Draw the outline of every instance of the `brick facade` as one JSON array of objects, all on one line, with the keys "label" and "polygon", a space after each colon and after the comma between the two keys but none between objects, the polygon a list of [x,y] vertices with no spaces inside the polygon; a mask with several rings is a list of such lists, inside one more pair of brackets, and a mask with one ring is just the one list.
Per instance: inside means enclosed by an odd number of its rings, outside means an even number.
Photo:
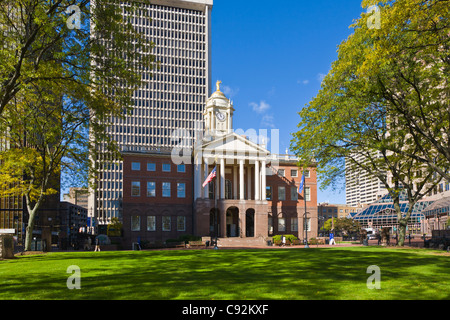
[{"label": "brick facade", "polygon": [[[302,177],[302,172],[294,161],[280,161],[278,166],[271,168],[273,174],[267,177],[268,195],[268,202],[269,222],[272,226],[269,229],[269,235],[292,234],[296,236],[300,239],[306,238],[306,231],[300,227],[305,225],[305,210],[304,193],[298,195],[298,190]],[[317,237],[318,224],[317,205],[317,176],[315,167],[310,167],[305,178],[305,187],[309,192],[309,198],[306,203],[307,218],[309,222],[308,235],[308,239]]]},{"label": "brick facade", "polygon": [[[211,199],[200,198],[194,201],[194,165],[187,164],[180,173],[178,166],[173,163],[169,154],[153,154],[125,153],[123,165],[123,230],[124,248],[131,248],[132,242],[163,242],[169,239],[176,239],[183,235],[210,236],[214,234],[214,209],[216,205],[211,193]],[[266,237],[281,234],[292,234],[301,239],[305,238],[304,224],[304,216],[305,208],[302,194],[298,194],[298,189],[303,173],[298,169],[295,161],[285,161],[274,167],[268,167],[274,174],[267,176],[267,200],[239,200],[235,198],[236,190],[234,168],[229,168],[224,177],[232,184],[225,200],[217,200],[217,207],[219,211],[218,222],[219,237]],[[306,203],[309,223],[308,238],[317,237],[317,180],[315,168],[311,167],[304,183],[309,192],[309,198]],[[178,185],[184,184],[184,193],[179,194]],[[167,183],[170,183],[170,193],[163,197],[163,192],[168,192]],[[245,199],[251,198],[254,194],[254,187],[249,197]],[[147,183],[152,183],[150,190]],[[250,182],[255,178],[252,174]],[[247,175],[243,181],[247,181]]]},{"label": "brick facade", "polygon": [[[169,239],[176,239],[183,235],[192,234],[193,226],[192,204],[193,200],[193,170],[192,165],[185,165],[183,172],[179,172],[179,167],[172,162],[169,154],[153,155],[124,154],[123,171],[123,231],[124,248],[130,248],[133,242],[163,242]],[[138,182],[140,186],[139,195],[133,195],[132,184]],[[133,170],[132,164],[140,163],[140,170]],[[154,183],[154,191],[149,189],[148,183]],[[163,196],[163,184],[170,187],[165,189],[166,196]],[[179,184],[184,184],[184,193],[181,187],[179,193]],[[163,171],[163,165],[170,169],[170,171]]]}]

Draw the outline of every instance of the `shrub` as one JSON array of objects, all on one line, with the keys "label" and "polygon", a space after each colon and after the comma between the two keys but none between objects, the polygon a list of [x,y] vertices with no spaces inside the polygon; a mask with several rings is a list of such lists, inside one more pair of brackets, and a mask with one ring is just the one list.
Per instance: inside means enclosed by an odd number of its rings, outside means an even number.
[{"label": "shrub", "polygon": [[[287,241],[293,242],[294,240],[298,240],[298,238],[293,235],[284,235],[286,239],[287,244],[289,242]],[[273,242],[277,242],[282,240],[281,239],[282,235],[276,235],[274,236],[273,237]]]}]

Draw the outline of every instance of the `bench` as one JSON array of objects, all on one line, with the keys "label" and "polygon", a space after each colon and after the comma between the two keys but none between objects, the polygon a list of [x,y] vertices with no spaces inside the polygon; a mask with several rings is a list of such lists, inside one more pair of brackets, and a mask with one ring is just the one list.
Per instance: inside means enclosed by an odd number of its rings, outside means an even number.
[{"label": "bench", "polygon": [[206,247],[206,243],[201,241],[189,241],[189,246],[190,248],[197,247]]},{"label": "bench", "polygon": [[185,248],[186,246],[185,242],[169,242],[167,245],[168,248]]},{"label": "bench", "polygon": [[301,245],[302,243],[302,241],[300,240],[293,240],[293,242],[291,242],[291,244],[292,246],[297,245]]}]

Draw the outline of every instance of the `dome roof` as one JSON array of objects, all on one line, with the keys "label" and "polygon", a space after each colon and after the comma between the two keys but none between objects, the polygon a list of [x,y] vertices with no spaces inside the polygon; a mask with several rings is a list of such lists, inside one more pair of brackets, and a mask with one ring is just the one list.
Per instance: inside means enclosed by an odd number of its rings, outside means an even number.
[{"label": "dome roof", "polygon": [[224,93],[220,91],[220,84],[222,83],[221,81],[217,81],[216,86],[216,92],[215,92],[208,98],[207,105],[215,105],[219,106],[226,107],[231,105],[230,100],[226,97]]}]

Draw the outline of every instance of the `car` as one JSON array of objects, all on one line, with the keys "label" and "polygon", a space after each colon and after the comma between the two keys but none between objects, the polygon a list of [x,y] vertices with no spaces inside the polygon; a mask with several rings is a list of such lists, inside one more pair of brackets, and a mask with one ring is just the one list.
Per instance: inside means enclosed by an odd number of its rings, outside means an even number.
[{"label": "car", "polygon": [[369,234],[368,237],[369,240],[375,240],[377,238],[375,234]]}]

